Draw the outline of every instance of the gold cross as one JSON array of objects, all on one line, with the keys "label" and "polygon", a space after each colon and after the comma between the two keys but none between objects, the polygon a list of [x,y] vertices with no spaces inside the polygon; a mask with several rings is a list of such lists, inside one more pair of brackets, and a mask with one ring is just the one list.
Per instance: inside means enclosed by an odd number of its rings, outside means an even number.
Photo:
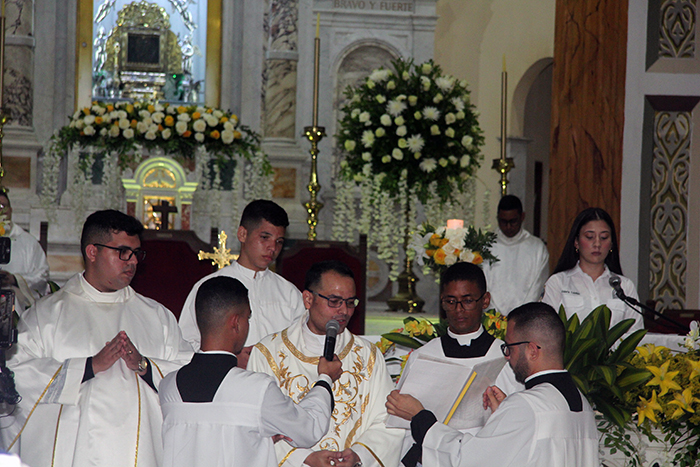
[{"label": "gold cross", "polygon": [[238,259],[239,255],[230,253],[230,249],[226,247],[227,236],[223,229],[218,236],[219,242],[219,246],[213,248],[214,252],[212,253],[208,253],[200,250],[198,254],[198,260],[210,259],[215,266],[220,269],[231,264],[232,261]]}]

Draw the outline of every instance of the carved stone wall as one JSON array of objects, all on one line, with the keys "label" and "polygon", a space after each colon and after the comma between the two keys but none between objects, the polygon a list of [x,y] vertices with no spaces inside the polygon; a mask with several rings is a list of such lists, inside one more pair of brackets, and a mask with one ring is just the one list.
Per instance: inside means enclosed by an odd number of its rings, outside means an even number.
[{"label": "carved stone wall", "polygon": [[691,112],[656,111],[654,116],[650,224],[650,268],[649,297],[662,303],[665,308],[685,309],[685,296],[687,257],[688,184],[690,168]]},{"label": "carved stone wall", "polygon": [[695,57],[696,17],[697,9],[695,0],[663,0],[659,9],[660,24],[659,49],[659,56],[671,58],[690,58]]}]

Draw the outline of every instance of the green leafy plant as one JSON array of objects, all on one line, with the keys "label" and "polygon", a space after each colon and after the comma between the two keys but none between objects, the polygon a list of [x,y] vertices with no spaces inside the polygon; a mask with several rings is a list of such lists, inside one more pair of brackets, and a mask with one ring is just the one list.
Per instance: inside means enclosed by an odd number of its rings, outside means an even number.
[{"label": "green leafy plant", "polygon": [[642,384],[649,378],[650,373],[646,370],[635,367],[629,361],[635,349],[646,333],[646,330],[638,330],[620,340],[634,324],[634,319],[623,320],[610,328],[611,310],[602,304],[580,322],[576,314],[567,319],[563,306],[559,309],[559,314],[566,327],[566,342],[564,354],[564,363],[581,392],[585,395],[593,407],[604,415],[604,417],[619,427],[625,426],[636,410],[636,406],[626,402],[625,393]]}]

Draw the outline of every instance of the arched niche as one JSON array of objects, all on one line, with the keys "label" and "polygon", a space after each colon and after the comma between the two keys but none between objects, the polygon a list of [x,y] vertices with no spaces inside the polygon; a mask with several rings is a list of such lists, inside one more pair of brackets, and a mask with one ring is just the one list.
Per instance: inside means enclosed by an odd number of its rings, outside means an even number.
[{"label": "arched niche", "polygon": [[159,221],[159,215],[154,215],[152,207],[163,201],[167,201],[173,206],[177,208],[177,213],[170,216],[171,228],[189,230],[190,226],[192,199],[198,184],[187,180],[187,175],[183,167],[175,160],[165,157],[151,157],[142,162],[134,172],[131,179],[126,172],[122,180],[126,192],[127,212],[143,222],[147,228],[154,228]]},{"label": "arched niche", "polygon": [[[399,58],[400,54],[394,47],[383,42],[374,40],[357,42],[349,46],[340,54],[335,68],[334,99],[333,106],[335,115],[333,121],[335,126],[343,118],[342,109],[346,101],[344,92],[348,86],[354,87],[360,84],[372,71],[381,67],[391,69],[391,62]],[[337,172],[341,150],[334,145],[333,174]],[[331,134],[335,134],[338,129],[334,127]]]}]

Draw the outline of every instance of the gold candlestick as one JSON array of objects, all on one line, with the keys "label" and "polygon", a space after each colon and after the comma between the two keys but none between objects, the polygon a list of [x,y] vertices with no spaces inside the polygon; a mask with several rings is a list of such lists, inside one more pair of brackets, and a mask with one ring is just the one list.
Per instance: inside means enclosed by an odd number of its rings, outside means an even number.
[{"label": "gold candlestick", "polygon": [[318,180],[317,157],[319,153],[318,144],[325,135],[325,128],[318,126],[319,81],[320,59],[320,13],[317,14],[316,31],[316,35],[314,43],[314,77],[313,100],[313,125],[304,128],[304,134],[311,143],[311,164],[310,179],[307,188],[310,194],[310,200],[304,204],[308,215],[307,222],[309,228],[307,236],[308,240],[315,241],[317,236],[316,228],[318,223],[318,215],[324,204],[317,201],[317,196],[321,188],[321,186]]},{"label": "gold candlestick", "polygon": [[508,182],[507,175],[509,171],[515,167],[513,159],[507,157],[507,139],[506,135],[507,121],[507,75],[505,53],[503,56],[503,68],[501,76],[502,80],[501,87],[501,114],[500,143],[500,158],[493,160],[492,168],[500,173],[501,177],[500,179],[501,193],[502,197],[506,195]]}]

